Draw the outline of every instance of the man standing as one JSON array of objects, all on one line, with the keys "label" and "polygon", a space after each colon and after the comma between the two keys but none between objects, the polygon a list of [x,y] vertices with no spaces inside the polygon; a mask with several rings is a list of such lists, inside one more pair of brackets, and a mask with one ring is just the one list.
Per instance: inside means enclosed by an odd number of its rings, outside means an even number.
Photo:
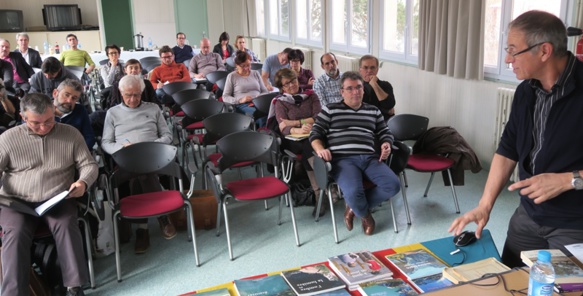
[{"label": "man standing", "polygon": [[320,59],[321,63],[321,66],[325,73],[318,77],[314,83],[313,88],[319,99],[322,106],[328,105],[330,103],[342,101],[342,96],[340,93],[341,86],[340,81],[342,74],[337,66],[338,62],[335,56],[331,51],[322,55]]},{"label": "man standing", "polygon": [[[68,289],[67,295],[84,295],[81,286],[88,282],[88,272],[83,249],[81,233],[77,221],[77,207],[73,198],[82,196],[88,187],[96,180],[98,172],[97,164],[91,155],[81,135],[74,127],[54,122],[55,111],[50,98],[46,95],[34,93],[26,95],[21,102],[22,117],[25,123],[8,130],[0,135],[0,170],[2,174],[2,186],[0,190],[1,195],[14,197],[34,208],[49,198],[65,190],[70,190],[69,197],[60,202],[39,218],[4,207],[0,212],[0,224],[3,232],[2,245],[2,265],[3,279],[1,292],[3,296],[20,295],[28,290],[31,258],[32,235],[40,222],[46,224],[53,235],[62,272],[63,283]],[[74,179],[77,173],[78,180]]]},{"label": "man standing", "polygon": [[92,150],[96,141],[89,117],[84,107],[77,103],[83,91],[83,85],[78,80],[66,79],[53,91],[53,97],[55,109],[55,117],[56,121],[62,123],[70,125],[76,128],[83,136],[89,150]]},{"label": "man standing", "polygon": [[188,70],[184,64],[174,62],[174,55],[172,49],[166,45],[159,50],[159,54],[162,61],[161,65],[153,69],[150,77],[150,81],[156,88],[156,95],[162,104],[171,104],[174,102],[171,96],[167,95],[162,88],[165,84],[178,81],[191,82]]},{"label": "man standing", "polygon": [[200,79],[204,79],[208,73],[220,70],[222,71],[226,70],[221,57],[219,54],[210,51],[210,40],[207,38],[203,38],[200,42],[200,52],[190,60],[189,68],[190,76],[194,78]]},{"label": "man standing", "polygon": [[[63,51],[60,56],[60,60],[64,66],[76,66],[81,67],[85,68],[85,72],[87,74],[91,73],[95,67],[95,65],[87,51],[78,48],[78,40],[75,34],[68,34],[66,37],[67,42],[71,48],[70,50]],[[88,67],[84,67],[88,64]]]},{"label": "man standing", "polygon": [[186,36],[184,33],[180,32],[176,34],[177,45],[172,48],[173,53],[175,57],[175,61],[178,63],[184,63],[187,67],[189,63],[193,56],[193,48],[189,45],[185,44],[186,40]]},{"label": "man standing", "polygon": [[[341,80],[343,101],[322,106],[322,110],[318,115],[311,131],[309,139],[316,154],[333,165],[331,174],[343,193],[346,202],[345,223],[348,230],[352,230],[354,216],[362,218],[362,226],[366,235],[371,235],[375,228],[375,223],[370,210],[392,197],[400,191],[400,184],[398,178],[384,162],[390,154],[393,137],[380,112],[376,107],[363,102],[363,79],[358,73],[350,71],[343,74]],[[366,178],[376,185],[373,189],[364,190],[363,182]],[[380,157],[375,151],[375,143],[381,143],[380,150]]]},{"label": "man standing", "polygon": [[70,72],[63,66],[59,60],[54,57],[47,57],[43,62],[41,68],[41,72],[36,73],[31,77],[30,82],[31,87],[29,93],[42,93],[48,96],[52,96],[53,90],[57,88],[60,83],[66,79],[79,80],[76,75]]},{"label": "man standing", "polygon": [[290,67],[288,58],[288,54],[293,50],[290,48],[285,48],[283,51],[273,55],[268,56],[264,61],[262,67],[262,78],[267,89],[270,93],[274,89],[272,85],[275,83],[275,74],[279,69],[284,68],[288,68]]},{"label": "man standing", "polygon": [[583,242],[583,181],[580,174],[583,167],[583,156],[581,149],[583,134],[579,127],[583,126],[583,86],[580,82],[583,78],[583,65],[567,48],[567,31],[562,21],[550,13],[539,11],[529,11],[519,16],[509,24],[505,62],[511,64],[517,79],[524,80],[516,89],[511,113],[492,163],[479,206],[454,220],[448,231],[459,234],[469,222],[477,223],[476,234],[478,238],[488,221],[496,199],[508,181],[518,162],[520,181],[508,186],[509,191],[517,190],[520,196],[520,204],[510,220],[506,240],[502,254],[502,262],[510,267],[522,266],[520,251],[540,249],[560,249],[569,255],[564,246]]},{"label": "man standing", "polygon": [[24,33],[17,33],[16,37],[18,48],[13,51],[19,52],[25,60],[31,67],[40,69],[42,64],[42,60],[39,52],[34,49],[29,48],[29,38],[28,34]]},{"label": "man standing", "polygon": [[392,86],[389,82],[380,80],[377,76],[379,68],[379,62],[377,58],[371,55],[363,55],[359,61],[359,71],[364,80],[364,102],[375,106],[379,108],[385,120],[386,121],[395,114],[394,107],[396,102]]},{"label": "man standing", "polygon": [[31,76],[33,76],[34,72],[32,68],[24,59],[20,53],[10,51],[10,43],[5,39],[0,38],[0,58],[12,65],[13,76],[12,87],[15,90],[17,94],[22,91],[22,95],[30,90],[30,85],[28,81]]}]

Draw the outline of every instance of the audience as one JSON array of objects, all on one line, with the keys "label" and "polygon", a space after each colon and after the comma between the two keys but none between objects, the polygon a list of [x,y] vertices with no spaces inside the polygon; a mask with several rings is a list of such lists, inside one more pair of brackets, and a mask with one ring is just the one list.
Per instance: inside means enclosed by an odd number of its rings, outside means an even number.
[{"label": "audience", "polygon": [[173,53],[175,57],[175,61],[178,63],[184,63],[188,68],[188,65],[193,56],[193,48],[189,45],[185,43],[186,41],[186,36],[184,33],[180,32],[176,34],[177,45],[172,48]]},{"label": "audience", "polygon": [[123,65],[119,60],[121,51],[117,45],[113,44],[105,47],[105,51],[107,55],[108,59],[107,63],[101,67],[100,72],[105,88],[110,87],[116,82],[117,82],[124,76]]},{"label": "audience", "polygon": [[225,64],[226,59],[232,56],[235,52],[233,48],[229,43],[229,34],[226,32],[222,32],[219,38],[219,43],[214,46],[213,51],[213,52],[218,54],[220,55],[222,59],[222,63]]},{"label": "audience", "polygon": [[16,94],[24,95],[24,93],[27,93],[30,89],[29,79],[34,75],[34,71],[30,65],[26,61],[19,52],[10,52],[10,43],[5,39],[0,38],[0,59],[10,63],[12,66],[12,74],[13,78],[11,87],[13,88]]},{"label": "audience", "polygon": [[342,73],[338,68],[338,62],[335,56],[331,51],[322,55],[320,59],[322,69],[326,72],[317,78],[313,85],[313,89],[317,94],[322,106],[326,106],[330,103],[339,102],[343,100],[342,96],[340,93],[341,86],[340,81]]},{"label": "audience", "polygon": [[0,110],[0,134],[10,127],[15,121],[16,110],[10,99],[9,99],[2,79],[0,79],[0,105],[1,103]]},{"label": "audience", "polygon": [[[345,72],[341,79],[343,101],[322,106],[322,111],[318,115],[310,133],[310,139],[313,148],[319,157],[331,162],[332,168],[331,175],[339,186],[346,201],[346,208],[344,218],[347,229],[351,231],[353,227],[353,220],[355,216],[361,218],[363,230],[366,235],[372,235],[375,228],[375,222],[370,210],[392,197],[400,191],[400,185],[399,180],[392,170],[382,160],[386,160],[390,154],[393,137],[380,111],[374,106],[363,102],[364,86],[363,78],[357,72]],[[365,177],[377,186],[365,191],[363,181]],[[380,144],[380,157],[375,150],[376,142]]]},{"label": "audience", "polygon": [[246,48],[245,43],[246,45],[246,40],[244,36],[240,35],[239,34],[236,38],[235,45],[236,50],[233,54],[232,56],[235,57],[236,53],[236,51],[243,51],[248,53],[251,57],[252,64],[253,63],[258,63],[261,61],[260,60],[251,49]]},{"label": "audience", "polygon": [[83,85],[78,80],[66,79],[53,91],[53,101],[55,108],[55,118],[56,122],[70,125],[76,128],[83,136],[89,150],[92,150],[96,142],[95,135],[93,130],[86,110],[78,101],[83,92]]},{"label": "audience", "polygon": [[[168,144],[172,142],[172,135],[159,107],[155,104],[141,101],[141,97],[145,87],[144,80],[135,75],[126,75],[119,81],[119,89],[123,99],[122,103],[113,107],[107,111],[102,140],[102,148],[107,154],[112,154],[121,149],[134,143],[145,142],[159,142]],[[145,177],[136,178],[133,183],[136,186],[131,186],[133,194],[152,192],[162,190],[157,175],[149,175]],[[147,219],[137,221],[139,225],[136,233],[136,239],[134,251],[139,254],[146,252],[150,245]],[[164,238],[171,239],[176,235],[176,230],[169,220],[167,216],[162,216],[158,219]],[[168,46],[169,51],[165,51],[164,54],[172,52]],[[138,186],[139,192],[135,191]]]},{"label": "audience", "polygon": [[33,92],[42,93],[50,97],[51,97],[54,89],[56,89],[61,82],[68,78],[70,79],[79,80],[76,75],[67,70],[55,57],[47,57],[43,62],[41,66],[41,72],[36,73],[31,77],[30,82],[31,87],[29,92]]},{"label": "audience", "polygon": [[307,89],[312,89],[314,82],[314,76],[311,70],[303,68],[302,67],[304,60],[304,52],[298,49],[294,49],[288,53],[288,57],[289,63],[292,70],[296,72],[299,83],[300,89],[306,90]]},{"label": "audience", "polygon": [[22,114],[25,123],[10,129],[0,135],[0,172],[2,172],[0,195],[10,196],[33,207],[64,191],[69,189],[69,197],[56,204],[42,216],[35,217],[4,206],[0,212],[0,225],[2,225],[2,295],[28,295],[30,287],[29,276],[31,269],[31,247],[34,233],[38,225],[43,224],[47,225],[55,244],[64,286],[68,288],[67,295],[84,295],[82,286],[89,282],[88,268],[78,221],[78,210],[75,199],[82,196],[87,189],[98,177],[98,167],[80,133],[74,127],[54,122],[54,107],[49,96],[36,93],[28,93],[21,101]]},{"label": "audience", "polygon": [[[245,52],[239,51],[236,55],[235,59],[236,70],[232,72],[227,76],[222,98],[225,103],[234,105],[237,112],[248,115],[255,118],[256,108],[252,104],[252,99],[263,93],[267,93],[267,90],[258,72],[250,70],[251,62],[251,58],[249,54]],[[264,126],[266,119],[264,118],[256,118],[256,122],[259,127]]]},{"label": "audience", "polygon": [[178,81],[191,82],[191,79],[189,75],[188,70],[183,63],[176,63],[174,60],[174,55],[172,49],[166,45],[159,50],[159,54],[162,61],[161,65],[153,69],[149,79],[153,86],[155,84],[156,91],[156,95],[160,103],[170,105],[174,102],[171,96],[167,95],[162,88],[165,84]]},{"label": "audience", "polygon": [[16,37],[18,48],[13,51],[19,52],[30,66],[34,68],[41,68],[42,62],[40,54],[38,51],[29,47],[29,37],[27,33],[17,33]]},{"label": "audience", "polygon": [[[84,72],[88,74],[92,72],[95,67],[95,65],[88,53],[84,50],[78,49],[78,40],[76,35],[72,34],[68,34],[66,37],[67,42],[72,49],[64,51],[60,54],[60,60],[64,66],[76,66],[86,68]],[[86,67],[86,64],[90,66]]]},{"label": "audience", "polygon": [[395,114],[394,107],[396,102],[392,86],[389,82],[381,80],[377,77],[377,75],[379,68],[379,62],[377,58],[371,55],[363,55],[359,61],[359,70],[360,74],[364,80],[364,91],[363,102],[376,106],[381,112],[385,120],[385,121]]},{"label": "audience", "polygon": [[262,67],[262,78],[265,85],[268,91],[272,91],[273,89],[274,78],[275,74],[279,69],[284,68],[289,68],[288,55],[292,50],[291,48],[285,48],[283,51],[273,55],[268,56],[264,61]]},{"label": "audience", "polygon": [[[201,79],[206,78],[206,75],[209,73],[220,70],[222,71],[226,70],[223,62],[220,55],[216,53],[210,51],[210,41],[207,37],[200,40],[200,50],[199,54],[195,55],[190,61],[189,68],[190,76],[194,78]],[[208,86],[207,84],[207,90],[210,90]]]}]

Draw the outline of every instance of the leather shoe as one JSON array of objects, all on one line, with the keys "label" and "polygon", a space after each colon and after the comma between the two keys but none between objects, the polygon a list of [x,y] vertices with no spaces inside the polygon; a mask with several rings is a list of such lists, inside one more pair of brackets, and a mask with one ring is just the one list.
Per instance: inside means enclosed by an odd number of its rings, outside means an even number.
[{"label": "leather shoe", "polygon": [[158,219],[163,237],[168,240],[174,238],[176,235],[176,230],[174,226],[168,218],[168,216],[159,216]]},{"label": "leather shoe", "polygon": [[365,234],[368,235],[372,235],[374,231],[375,227],[375,221],[371,213],[368,213],[368,214],[366,217],[362,218],[362,226]]},{"label": "leather shoe", "polygon": [[350,232],[353,228],[353,222],[355,214],[354,213],[351,208],[347,205],[346,206],[346,207],[344,215],[344,221],[347,228]]},{"label": "leather shoe", "polygon": [[149,248],[150,244],[149,236],[149,232],[148,229],[144,229],[138,228],[136,231],[136,239],[135,246],[134,250],[136,254],[142,254],[146,252]]}]

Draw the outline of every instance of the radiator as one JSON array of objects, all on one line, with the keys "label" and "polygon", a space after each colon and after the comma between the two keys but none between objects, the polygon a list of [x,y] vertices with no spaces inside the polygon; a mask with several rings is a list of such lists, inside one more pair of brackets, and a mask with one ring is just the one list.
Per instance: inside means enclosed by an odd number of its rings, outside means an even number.
[{"label": "radiator", "polygon": [[338,61],[338,68],[339,68],[341,72],[352,71],[359,71],[359,57],[352,57],[340,55],[336,55],[336,57]]},{"label": "radiator", "polygon": [[306,48],[297,47],[293,49],[298,49],[302,51],[304,55],[304,62],[302,66],[304,68],[312,70],[313,68],[313,55],[314,51],[312,49]]},{"label": "radiator", "polygon": [[263,61],[266,57],[266,40],[262,38],[251,38],[251,48],[250,48],[256,55],[259,59]]},{"label": "radiator", "polygon": [[[505,88],[497,88],[497,104],[496,123],[494,149],[495,151],[500,143],[500,139],[504,130],[506,124],[510,115],[512,101],[513,101],[515,89]],[[519,181],[518,170],[517,166],[510,178],[510,181],[515,182]]]}]

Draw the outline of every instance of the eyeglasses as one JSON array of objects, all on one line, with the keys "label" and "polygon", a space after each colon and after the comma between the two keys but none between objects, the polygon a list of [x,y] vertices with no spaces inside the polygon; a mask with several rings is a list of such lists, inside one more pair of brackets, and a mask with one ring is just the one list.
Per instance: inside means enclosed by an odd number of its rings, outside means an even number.
[{"label": "eyeglasses", "polygon": [[518,55],[522,54],[531,50],[534,48],[543,44],[547,42],[545,41],[546,42],[541,42],[528,47],[525,49],[517,52],[513,52],[513,48],[504,48],[505,52],[512,57],[516,57]]},{"label": "eyeglasses", "polygon": [[117,52],[109,52],[108,55],[119,55],[119,52],[115,51]]},{"label": "eyeglasses", "polygon": [[359,86],[351,87],[353,86],[347,87],[343,87],[342,89],[348,92],[353,92],[354,90],[359,91],[363,90],[363,85],[357,85]]},{"label": "eyeglasses", "polygon": [[161,59],[169,59],[173,57],[173,55],[168,55],[170,56],[161,56]]},{"label": "eyeglasses", "polygon": [[123,93],[123,97],[130,98],[139,98],[141,97],[141,93]]},{"label": "eyeglasses", "polygon": [[251,63],[245,63],[237,65],[242,68],[249,68],[251,67]]},{"label": "eyeglasses", "polygon": [[373,71],[377,69],[377,66],[364,66],[360,67],[361,69],[366,70],[371,70]]},{"label": "eyeglasses", "polygon": [[299,84],[298,80],[296,79],[298,78],[291,80],[285,83],[282,83],[282,87],[290,87],[292,85]]},{"label": "eyeglasses", "polygon": [[33,127],[36,128],[41,127],[39,126],[45,127],[49,127],[53,126],[56,122],[53,120],[41,123],[41,122],[32,121],[28,121],[27,118],[24,118],[25,121]]}]

